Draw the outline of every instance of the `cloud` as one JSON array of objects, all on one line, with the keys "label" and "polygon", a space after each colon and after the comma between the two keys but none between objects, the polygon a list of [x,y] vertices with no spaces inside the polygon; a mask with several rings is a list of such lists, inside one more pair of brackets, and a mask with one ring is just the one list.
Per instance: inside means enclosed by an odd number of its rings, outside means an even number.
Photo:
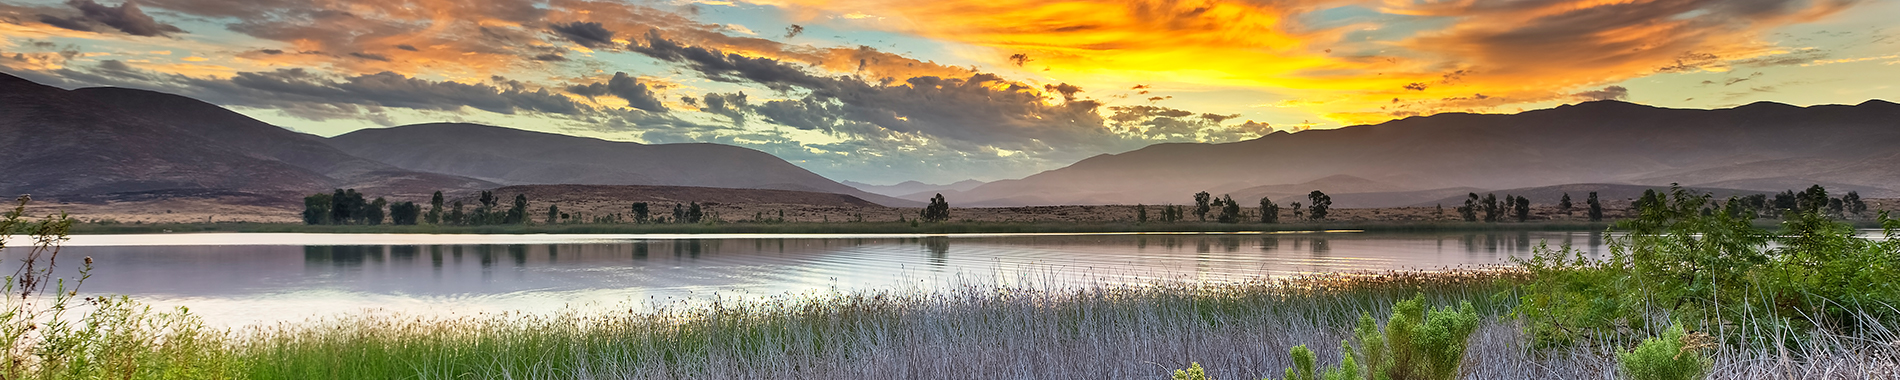
[{"label": "cloud", "polygon": [[103,24],[130,35],[150,37],[163,37],[173,33],[184,33],[184,30],[172,25],[159,22],[142,11],[135,0],[129,0],[116,7],[105,6],[90,0],[68,0],[65,4],[79,11],[80,15],[69,17],[62,17],[44,14],[39,16],[39,21],[60,28],[82,31],[95,31],[91,24]]},{"label": "cloud", "polygon": [[1629,91],[1627,88],[1620,86],[1610,86],[1597,90],[1586,91],[1573,94],[1571,96],[1581,101],[1618,100],[1628,100]]},{"label": "cloud", "polygon": [[623,72],[618,72],[607,82],[603,83],[599,82],[581,85],[570,86],[566,88],[567,92],[591,98],[609,95],[613,95],[627,101],[630,107],[650,112],[662,113],[667,112],[666,108],[651,89],[644,83],[640,83],[638,79]]},{"label": "cloud", "polygon": [[614,32],[606,29],[601,23],[593,22],[572,22],[568,23],[557,23],[550,25],[550,30],[564,38],[575,43],[591,49],[607,48],[616,45],[613,41]]},{"label": "cloud", "polygon": [[746,114],[750,108],[746,94],[740,92],[731,94],[707,93],[702,97],[704,105],[700,110],[709,113],[726,116],[731,119],[733,123],[741,125],[745,124]]}]

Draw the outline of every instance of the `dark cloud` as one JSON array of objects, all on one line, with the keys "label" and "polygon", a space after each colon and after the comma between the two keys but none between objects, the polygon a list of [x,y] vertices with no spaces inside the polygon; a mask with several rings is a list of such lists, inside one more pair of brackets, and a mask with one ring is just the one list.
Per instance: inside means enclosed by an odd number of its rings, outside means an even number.
[{"label": "dark cloud", "polygon": [[570,23],[557,23],[550,25],[549,29],[561,37],[580,45],[592,49],[614,46],[613,37],[615,33],[605,28],[601,23],[593,22],[572,22]]},{"label": "dark cloud", "polygon": [[613,95],[627,101],[630,107],[649,112],[662,113],[668,111],[654,92],[644,83],[640,83],[637,79],[623,72],[618,72],[608,82],[569,86],[565,90],[570,93],[591,98],[609,95]]},{"label": "dark cloud", "polygon": [[419,51],[419,49],[411,45],[405,44],[400,44],[395,47],[402,50],[411,51]]},{"label": "dark cloud", "polygon": [[704,112],[726,116],[736,124],[743,125],[745,121],[745,114],[750,108],[746,94],[740,92],[730,94],[708,93],[702,97],[704,106],[699,109]]},{"label": "dark cloud", "polygon": [[646,36],[647,44],[643,46],[637,45],[632,47],[633,51],[665,61],[683,64],[700,73],[708,79],[725,82],[753,82],[776,90],[785,91],[796,87],[809,89],[833,87],[833,80],[812,75],[801,68],[772,58],[750,57],[734,54],[726,54],[717,50],[685,45],[662,37],[658,30],[650,30]]},{"label": "dark cloud", "polygon": [[1620,86],[1609,86],[1599,90],[1586,91],[1572,94],[1572,97],[1584,101],[1613,100],[1627,100],[1629,93],[1627,88]]},{"label": "dark cloud", "polygon": [[356,114],[359,107],[373,111],[382,107],[458,112],[467,107],[502,114],[515,114],[525,112],[574,116],[583,116],[591,109],[543,89],[530,91],[524,88],[503,88],[491,85],[432,81],[389,72],[334,78],[298,69],[287,69],[269,72],[242,72],[229,79],[199,78],[174,76],[175,80],[200,97],[220,104],[279,108],[290,114],[313,119]]},{"label": "dark cloud", "polygon": [[92,26],[79,18],[70,19],[49,15],[43,14],[39,16],[39,21],[46,24],[57,27],[72,30],[89,32],[93,31]]},{"label": "dark cloud", "polygon": [[567,61],[567,58],[559,54],[539,54],[541,55],[536,55],[533,59],[537,61],[550,62],[556,62]]},{"label": "dark cloud", "polygon": [[386,56],[379,54],[360,52],[353,52],[348,55],[355,57],[368,60],[381,61],[387,62],[391,60]]},{"label": "dark cloud", "polygon": [[185,33],[181,28],[160,22],[141,11],[135,0],[129,0],[116,7],[105,6],[90,0],[68,0],[65,4],[80,11],[80,15],[73,17],[61,17],[41,14],[39,21],[59,28],[84,31],[94,31],[90,24],[96,23],[108,26],[130,35],[151,37],[156,36],[167,36],[171,33]]}]

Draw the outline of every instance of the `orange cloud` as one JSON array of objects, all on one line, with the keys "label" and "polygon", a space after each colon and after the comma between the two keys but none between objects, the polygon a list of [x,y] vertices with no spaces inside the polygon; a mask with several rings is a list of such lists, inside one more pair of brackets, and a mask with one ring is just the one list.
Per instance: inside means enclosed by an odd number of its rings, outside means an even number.
[{"label": "orange cloud", "polygon": [[[1010,56],[1033,58],[1028,67],[1071,82],[1139,83],[1158,80],[1227,87],[1258,88],[1299,97],[1301,108],[1345,125],[1451,111],[1514,111],[1513,105],[1577,99],[1571,94],[1669,70],[1722,70],[1728,62],[1774,54],[1778,50],[1759,38],[1776,27],[1828,18],[1853,3],[1843,0],[1755,0],[1731,2],[1655,0],[1570,0],[1552,1],[1470,0],[1435,2],[1388,0],[1382,3],[1312,0],[1264,2],[1232,0],[957,0],[924,2],[868,0],[766,0],[808,21],[859,13],[889,17],[882,20],[849,20],[846,25],[906,33],[990,49],[989,63],[999,66],[1011,65]],[[1409,31],[1410,35],[1371,41],[1346,39],[1359,31],[1408,27],[1360,22],[1337,25],[1311,21],[1315,10],[1357,6],[1382,14],[1385,20],[1441,20],[1434,29]]]}]

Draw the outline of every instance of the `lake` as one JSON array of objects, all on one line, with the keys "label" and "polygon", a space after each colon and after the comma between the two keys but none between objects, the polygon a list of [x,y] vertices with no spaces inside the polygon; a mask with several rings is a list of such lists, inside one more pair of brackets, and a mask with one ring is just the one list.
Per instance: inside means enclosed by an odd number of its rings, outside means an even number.
[{"label": "lake", "polygon": [[607,308],[622,309],[711,297],[752,298],[790,293],[887,289],[927,290],[965,282],[1004,283],[1046,287],[1167,280],[1227,281],[1315,272],[1437,268],[1508,263],[1508,258],[1528,256],[1539,243],[1568,244],[1596,254],[1602,250],[1603,234],[1592,232],[1369,233],[1336,231],[1297,233],[1172,234],[758,235],[407,235],[385,234],[182,234],[73,236],[61,253],[62,272],[70,273],[84,255],[97,263],[81,294],[123,294],[158,307],[184,306],[216,326],[254,325],[366,312],[445,316],[512,311],[537,313]]}]

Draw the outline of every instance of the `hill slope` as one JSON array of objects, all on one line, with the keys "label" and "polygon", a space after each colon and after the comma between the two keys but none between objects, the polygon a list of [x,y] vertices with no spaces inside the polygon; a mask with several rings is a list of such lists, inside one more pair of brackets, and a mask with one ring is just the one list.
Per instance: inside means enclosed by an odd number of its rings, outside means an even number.
[{"label": "hill slope", "polygon": [[774,189],[846,194],[888,206],[911,206],[918,203],[868,193],[834,182],[767,153],[740,147],[706,143],[653,145],[612,141],[473,124],[438,123],[361,130],[330,138],[327,143],[349,153],[412,170],[467,176],[509,185],[548,184],[683,186],[755,189]]},{"label": "hill slope", "polygon": [[1343,174],[1386,185],[1363,192],[1399,192],[1459,188],[1506,189],[1581,183],[1702,186],[1776,192],[1801,183],[1829,183],[1861,187],[1865,196],[1900,196],[1900,153],[1892,148],[1900,145],[1900,105],[1876,100],[1853,106],[1834,105],[1802,107],[1764,102],[1720,110],[1666,109],[1613,101],[1600,101],[1507,115],[1449,114],[1410,118],[1374,125],[1291,133],[1278,132],[1253,140],[1222,144],[1160,144],[1121,154],[1096,156],[1066,167],[1015,180],[993,182],[963,194],[960,201],[989,204],[1073,204],[1185,202],[1193,192],[1300,183]]}]

